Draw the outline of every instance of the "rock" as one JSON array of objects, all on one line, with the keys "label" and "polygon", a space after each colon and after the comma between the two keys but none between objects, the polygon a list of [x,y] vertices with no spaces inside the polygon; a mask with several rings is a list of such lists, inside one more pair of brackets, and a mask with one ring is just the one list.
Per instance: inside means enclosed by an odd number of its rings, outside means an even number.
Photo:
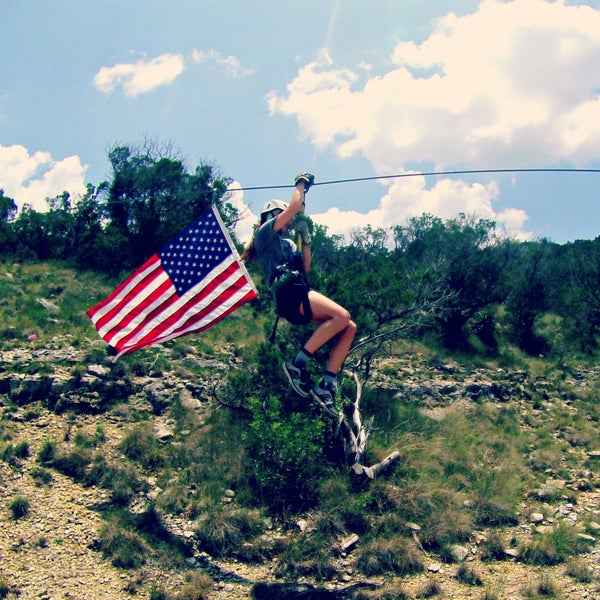
[{"label": "rock", "polygon": [[299,519],[296,524],[298,528],[301,532],[304,532],[306,530],[308,523],[306,520],[302,519]]},{"label": "rock", "polygon": [[41,305],[51,314],[58,314],[60,311],[59,307],[55,304],[45,299],[41,298],[40,298],[36,301]]},{"label": "rock", "polygon": [[463,562],[467,558],[469,554],[468,549],[463,546],[459,545],[454,545],[450,547],[450,553],[454,561],[459,562]]},{"label": "rock", "polygon": [[360,539],[358,535],[354,534],[348,538],[343,542],[341,546],[342,552],[349,552],[353,549]]},{"label": "rock", "polygon": [[102,365],[94,364],[90,364],[92,365],[88,365],[87,370],[91,374],[101,378],[107,376],[110,372],[110,370]]},{"label": "rock", "polygon": [[190,391],[184,387],[179,394],[179,401],[182,407],[189,410],[198,410],[202,409],[202,403],[198,399],[194,398]]},{"label": "rock", "polygon": [[155,433],[157,440],[161,443],[166,443],[170,441],[173,437],[173,431],[165,425],[161,424],[157,424],[155,427]]},{"label": "rock", "polygon": [[544,521],[544,515],[540,513],[532,513],[529,518],[530,523],[540,523]]}]

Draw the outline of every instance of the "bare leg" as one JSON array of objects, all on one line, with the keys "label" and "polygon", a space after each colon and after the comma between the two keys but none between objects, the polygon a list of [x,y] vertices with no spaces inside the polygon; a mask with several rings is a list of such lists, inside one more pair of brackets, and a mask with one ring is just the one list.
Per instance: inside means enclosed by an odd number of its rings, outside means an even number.
[{"label": "bare leg", "polygon": [[313,353],[333,338],[337,336],[331,351],[327,365],[327,370],[337,374],[340,370],[349,351],[356,332],[356,326],[347,310],[325,296],[311,289],[308,295],[313,316],[313,322],[320,324],[305,345],[306,350]]}]

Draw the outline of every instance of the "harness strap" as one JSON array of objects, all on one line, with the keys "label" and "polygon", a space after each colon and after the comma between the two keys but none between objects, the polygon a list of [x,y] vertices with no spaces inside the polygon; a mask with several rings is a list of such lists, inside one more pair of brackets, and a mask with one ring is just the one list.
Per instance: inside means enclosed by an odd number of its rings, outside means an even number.
[{"label": "harness strap", "polygon": [[271,334],[268,340],[270,342],[268,343],[273,343],[275,341],[277,329],[279,318],[280,318],[278,314],[277,314]]}]

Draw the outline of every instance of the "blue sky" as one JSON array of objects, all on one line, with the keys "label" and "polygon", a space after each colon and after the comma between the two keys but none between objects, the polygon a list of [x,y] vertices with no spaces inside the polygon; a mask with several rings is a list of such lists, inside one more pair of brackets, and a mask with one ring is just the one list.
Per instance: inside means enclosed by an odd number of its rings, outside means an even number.
[{"label": "blue sky", "polygon": [[[427,0],[254,0],[126,0],[0,0],[0,187],[19,204],[46,210],[45,198],[68,190],[76,197],[87,183],[97,184],[110,177],[107,149],[118,144],[140,145],[148,139],[184,158],[190,170],[202,162],[211,163],[238,188],[290,184],[298,171],[311,171],[319,182],[417,172],[494,169],[600,169],[600,2],[525,0]],[[317,186],[309,193],[307,212],[333,234],[348,234],[358,226],[389,227],[426,212],[446,219],[461,212],[495,220],[503,231],[520,239],[548,238],[559,243],[599,236],[600,173],[499,173],[462,176],[411,177]],[[263,203],[273,197],[288,199],[292,189],[234,192],[232,199],[247,213],[238,234],[246,238]]]}]

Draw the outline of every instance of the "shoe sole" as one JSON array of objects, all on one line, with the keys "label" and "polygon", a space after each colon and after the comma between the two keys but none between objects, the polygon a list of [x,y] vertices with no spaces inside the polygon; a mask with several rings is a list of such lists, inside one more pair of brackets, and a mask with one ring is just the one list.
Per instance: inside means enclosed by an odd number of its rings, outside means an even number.
[{"label": "shoe sole", "polygon": [[290,373],[287,368],[287,366],[284,362],[283,368],[284,372],[285,373],[292,388],[298,395],[304,398],[306,398],[310,397],[310,393],[300,389],[296,386],[294,381]]},{"label": "shoe sole", "polygon": [[329,406],[325,404],[321,398],[311,389],[310,394],[311,398],[315,401],[322,407],[326,414],[335,419],[338,419],[340,415],[336,409]]}]

